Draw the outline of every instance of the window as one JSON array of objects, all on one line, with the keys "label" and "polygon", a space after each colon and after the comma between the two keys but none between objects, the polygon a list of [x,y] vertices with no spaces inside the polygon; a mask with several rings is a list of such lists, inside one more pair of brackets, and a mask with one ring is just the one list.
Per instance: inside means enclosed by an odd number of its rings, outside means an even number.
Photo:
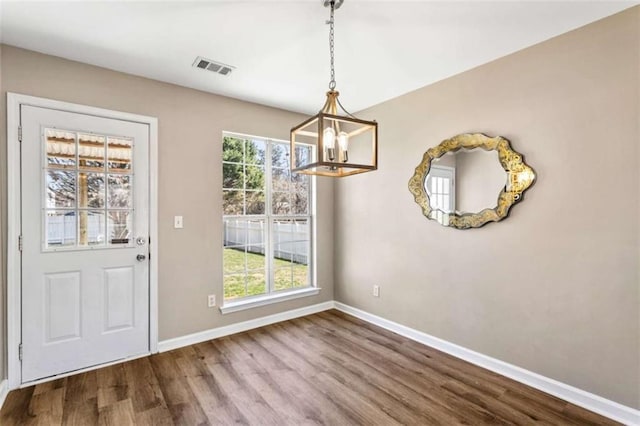
[{"label": "window", "polygon": [[111,248],[122,246],[131,246],[133,204],[132,199],[132,158],[133,140],[129,138],[94,134],[49,128],[44,131],[44,179],[43,220],[45,233],[43,250]]},{"label": "window", "polygon": [[[223,267],[224,301],[233,301],[243,298],[283,293],[312,286],[312,226],[311,205],[313,200],[310,176],[290,173],[288,142],[243,136],[224,133],[223,138],[223,218],[224,230]],[[301,155],[311,155],[311,149],[303,146],[299,148]]]}]

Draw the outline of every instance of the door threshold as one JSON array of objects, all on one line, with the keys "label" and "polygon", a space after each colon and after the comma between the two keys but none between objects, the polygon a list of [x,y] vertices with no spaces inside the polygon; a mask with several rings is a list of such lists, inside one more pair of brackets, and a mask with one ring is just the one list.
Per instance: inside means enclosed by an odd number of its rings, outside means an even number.
[{"label": "door threshold", "polygon": [[147,352],[141,354],[123,358],[112,361],[83,368],[38,379],[27,382],[21,383],[18,388],[24,388],[48,382],[91,371],[123,363],[129,361],[146,357],[151,355],[151,352]]}]

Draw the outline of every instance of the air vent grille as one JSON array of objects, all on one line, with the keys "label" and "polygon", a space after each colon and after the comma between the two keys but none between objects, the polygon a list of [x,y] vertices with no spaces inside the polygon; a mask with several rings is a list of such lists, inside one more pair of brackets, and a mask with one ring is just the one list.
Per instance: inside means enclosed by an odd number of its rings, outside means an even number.
[{"label": "air vent grille", "polygon": [[194,67],[213,72],[226,76],[230,75],[235,68],[235,67],[201,57],[197,57],[193,64]]},{"label": "air vent grille", "polygon": [[219,72],[219,71],[222,67],[223,66],[213,63],[209,63],[206,68],[207,70],[215,72]]}]

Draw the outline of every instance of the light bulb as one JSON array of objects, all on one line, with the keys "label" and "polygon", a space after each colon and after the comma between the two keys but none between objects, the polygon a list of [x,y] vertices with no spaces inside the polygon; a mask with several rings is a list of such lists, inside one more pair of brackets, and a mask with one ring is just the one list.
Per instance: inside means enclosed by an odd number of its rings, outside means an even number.
[{"label": "light bulb", "polygon": [[339,147],[342,153],[343,162],[347,162],[348,160],[348,152],[349,138],[347,133],[343,131],[339,132],[339,133],[337,138]]},{"label": "light bulb", "polygon": [[336,136],[335,131],[332,127],[328,127],[324,129],[323,136],[323,140],[324,146],[328,149],[335,149],[335,142]]},{"label": "light bulb", "polygon": [[335,130],[331,127],[326,127],[323,132],[323,143],[327,150],[327,154],[329,161],[335,161],[335,141],[336,137]]},{"label": "light bulb", "polygon": [[338,135],[338,142],[339,146],[342,151],[346,151],[348,150],[349,138],[347,133],[343,131],[341,131]]}]

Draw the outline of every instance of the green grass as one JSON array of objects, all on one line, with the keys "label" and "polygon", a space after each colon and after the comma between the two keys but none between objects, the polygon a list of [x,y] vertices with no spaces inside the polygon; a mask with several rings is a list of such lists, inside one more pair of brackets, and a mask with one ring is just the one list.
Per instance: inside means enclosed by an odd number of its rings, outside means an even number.
[{"label": "green grass", "polygon": [[[265,258],[263,254],[247,253],[243,251],[224,248],[224,296],[225,300],[241,297],[258,295],[266,293]],[[280,259],[274,259],[274,282],[276,291],[290,288],[303,287],[308,285],[308,266]],[[247,275],[244,274],[246,260]]]}]

